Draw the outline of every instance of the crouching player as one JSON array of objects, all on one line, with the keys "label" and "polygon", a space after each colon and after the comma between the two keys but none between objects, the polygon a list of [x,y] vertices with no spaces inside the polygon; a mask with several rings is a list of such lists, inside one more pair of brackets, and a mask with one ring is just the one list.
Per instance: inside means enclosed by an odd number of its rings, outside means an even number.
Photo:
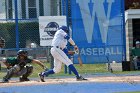
[{"label": "crouching player", "polygon": [[38,60],[28,58],[28,52],[24,50],[19,50],[17,53],[17,57],[10,57],[6,59],[3,60],[3,63],[6,65],[8,70],[7,69],[7,73],[6,76],[3,77],[3,81],[2,82],[4,83],[9,82],[9,79],[14,76],[17,77],[19,77],[19,79],[21,82],[25,81],[29,81],[29,80],[28,76],[32,74],[33,70],[33,66],[32,65],[28,65],[28,63],[35,63],[39,65],[44,69],[45,69],[45,67],[43,63],[42,63]]}]

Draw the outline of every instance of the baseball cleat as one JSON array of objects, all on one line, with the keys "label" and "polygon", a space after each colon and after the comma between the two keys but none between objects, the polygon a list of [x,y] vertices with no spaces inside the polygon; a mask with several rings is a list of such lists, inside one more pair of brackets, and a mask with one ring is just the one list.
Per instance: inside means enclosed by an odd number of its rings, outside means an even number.
[{"label": "baseball cleat", "polygon": [[42,74],[42,73],[37,74],[39,75],[41,81],[44,82],[45,82],[44,77]]},{"label": "baseball cleat", "polygon": [[2,83],[8,83],[10,81],[7,79],[3,78]]},{"label": "baseball cleat", "polygon": [[80,76],[76,78],[77,80],[77,81],[88,80],[86,79],[81,76]]},{"label": "baseball cleat", "polygon": [[31,81],[27,78],[20,77],[19,80],[20,82],[29,81]]}]

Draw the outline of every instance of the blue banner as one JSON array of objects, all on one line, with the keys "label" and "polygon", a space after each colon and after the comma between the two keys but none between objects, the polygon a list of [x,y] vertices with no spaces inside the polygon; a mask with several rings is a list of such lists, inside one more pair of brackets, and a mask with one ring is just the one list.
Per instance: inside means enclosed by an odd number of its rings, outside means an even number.
[{"label": "blue banner", "polygon": [[[72,36],[78,46],[79,46],[81,57],[84,63],[88,64],[89,63],[105,63],[109,61],[113,61],[120,62],[124,59],[125,54],[124,33],[124,15],[123,17],[124,11],[123,12],[124,7],[123,0],[71,0],[71,6],[72,32]],[[78,64],[76,55],[74,58],[74,62]]]}]

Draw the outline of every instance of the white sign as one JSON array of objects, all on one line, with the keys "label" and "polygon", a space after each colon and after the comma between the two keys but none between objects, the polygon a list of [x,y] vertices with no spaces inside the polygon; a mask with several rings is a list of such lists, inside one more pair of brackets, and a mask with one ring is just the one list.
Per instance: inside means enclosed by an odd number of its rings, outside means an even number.
[{"label": "white sign", "polygon": [[40,16],[39,19],[39,25],[40,39],[40,46],[51,46],[51,42],[55,33],[60,26],[65,25],[66,27],[66,16]]}]

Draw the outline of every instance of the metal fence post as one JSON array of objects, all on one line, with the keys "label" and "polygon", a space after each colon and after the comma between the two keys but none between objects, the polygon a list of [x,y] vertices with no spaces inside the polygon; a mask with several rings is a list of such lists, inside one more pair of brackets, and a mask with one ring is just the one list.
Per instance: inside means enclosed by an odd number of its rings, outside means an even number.
[{"label": "metal fence post", "polygon": [[16,28],[15,26],[16,36],[16,49],[19,50],[19,37],[18,24],[18,13],[17,0],[15,0],[15,24]]},{"label": "metal fence post", "polygon": [[123,51],[124,49],[123,54],[123,61],[124,61],[128,60],[126,58],[126,42],[125,44],[126,40],[125,25],[125,6],[124,6],[125,4],[124,0],[122,0],[121,4],[122,2],[121,7],[122,5],[121,9],[122,7],[121,11],[122,10],[123,21],[123,25],[124,24],[122,28],[123,30],[123,40],[124,46],[121,47],[124,47]]}]

